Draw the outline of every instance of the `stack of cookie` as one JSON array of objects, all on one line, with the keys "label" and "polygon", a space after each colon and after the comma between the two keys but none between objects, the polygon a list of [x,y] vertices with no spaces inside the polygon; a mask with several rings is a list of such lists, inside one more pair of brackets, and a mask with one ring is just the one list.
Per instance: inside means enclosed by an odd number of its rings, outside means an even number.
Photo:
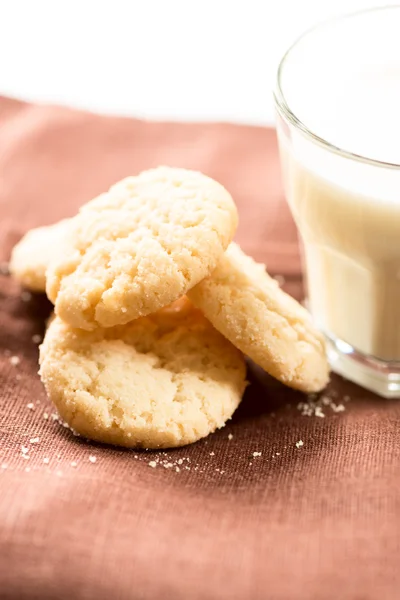
[{"label": "stack of cookie", "polygon": [[232,242],[238,221],[237,210],[229,193],[217,182],[197,172],[163,167],[123,180],[81,208],[78,215],[49,227],[43,227],[29,232],[13,250],[9,271],[24,285],[34,291],[45,291],[55,307],[55,318],[51,320],[40,350],[40,375],[48,394],[64,420],[77,432],[91,439],[129,447],[161,448],[178,446],[194,442],[225,424],[240,403],[246,384],[245,354],[285,384],[306,392],[317,392],[327,384],[328,374],[323,338],[312,326],[307,311],[280,289],[277,282]]}]

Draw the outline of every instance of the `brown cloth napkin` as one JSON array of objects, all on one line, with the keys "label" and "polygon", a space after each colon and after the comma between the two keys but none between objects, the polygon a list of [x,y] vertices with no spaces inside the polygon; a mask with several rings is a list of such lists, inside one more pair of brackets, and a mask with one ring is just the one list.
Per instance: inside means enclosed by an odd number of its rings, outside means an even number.
[{"label": "brown cloth napkin", "polygon": [[[89,443],[58,424],[37,375],[37,335],[42,333],[51,306],[44,297],[27,295],[5,274],[0,276],[0,595],[1,599],[116,599],[233,600],[239,599],[306,600],[388,600],[400,598],[400,403],[379,398],[335,377],[316,405],[300,394],[285,388],[254,367],[249,367],[251,384],[238,411],[226,427],[193,446],[161,453],[127,451]],[[283,198],[274,130],[222,124],[187,124],[153,123],[123,118],[104,117],[57,107],[35,106],[4,98],[0,100],[0,261],[7,262],[12,245],[29,228],[72,215],[80,205],[126,175],[161,164],[199,169],[220,181],[230,190],[238,205],[241,220],[237,238],[246,251],[267,263],[271,273],[285,276],[285,288],[299,299],[302,293],[295,229]]]}]

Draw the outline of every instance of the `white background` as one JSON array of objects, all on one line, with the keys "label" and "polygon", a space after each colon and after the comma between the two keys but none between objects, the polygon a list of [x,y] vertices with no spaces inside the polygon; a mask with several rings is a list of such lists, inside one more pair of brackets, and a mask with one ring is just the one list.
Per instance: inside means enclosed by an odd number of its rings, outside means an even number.
[{"label": "white background", "polygon": [[391,1],[330,0],[49,0],[0,0],[0,93],[32,100],[68,104],[97,111],[133,115],[157,119],[190,120],[219,120],[263,124],[273,123],[272,91],[277,63],[285,50],[304,29],[327,17],[376,5],[397,4]]}]

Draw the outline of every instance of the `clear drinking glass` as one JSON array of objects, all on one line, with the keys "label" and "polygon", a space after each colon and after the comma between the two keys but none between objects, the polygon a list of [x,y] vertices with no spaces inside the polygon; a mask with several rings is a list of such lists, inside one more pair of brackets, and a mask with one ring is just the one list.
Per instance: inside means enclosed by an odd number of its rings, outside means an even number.
[{"label": "clear drinking glass", "polygon": [[325,333],[329,359],[333,370],[385,397],[400,397],[400,6],[365,11],[326,22],[305,33],[287,52],[279,66],[275,95],[278,134],[285,193],[301,236],[308,305],[316,324]]}]

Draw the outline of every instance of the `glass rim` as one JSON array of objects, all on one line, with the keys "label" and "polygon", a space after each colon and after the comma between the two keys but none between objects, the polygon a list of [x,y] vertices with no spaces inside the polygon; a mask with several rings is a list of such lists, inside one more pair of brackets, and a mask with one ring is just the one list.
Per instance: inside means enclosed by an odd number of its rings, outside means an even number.
[{"label": "glass rim", "polygon": [[273,93],[276,108],[280,114],[304,136],[331,152],[355,161],[372,165],[377,167],[395,169],[400,169],[400,163],[395,163],[373,159],[363,155],[349,151],[332,143],[320,136],[305,125],[290,108],[287,102],[281,86],[282,75],[286,62],[288,58],[302,40],[316,31],[339,23],[343,21],[370,13],[380,12],[394,10],[400,11],[400,4],[372,7],[341,15],[329,18],[320,22],[306,30],[295,40],[284,54],[278,65],[275,86]]}]

